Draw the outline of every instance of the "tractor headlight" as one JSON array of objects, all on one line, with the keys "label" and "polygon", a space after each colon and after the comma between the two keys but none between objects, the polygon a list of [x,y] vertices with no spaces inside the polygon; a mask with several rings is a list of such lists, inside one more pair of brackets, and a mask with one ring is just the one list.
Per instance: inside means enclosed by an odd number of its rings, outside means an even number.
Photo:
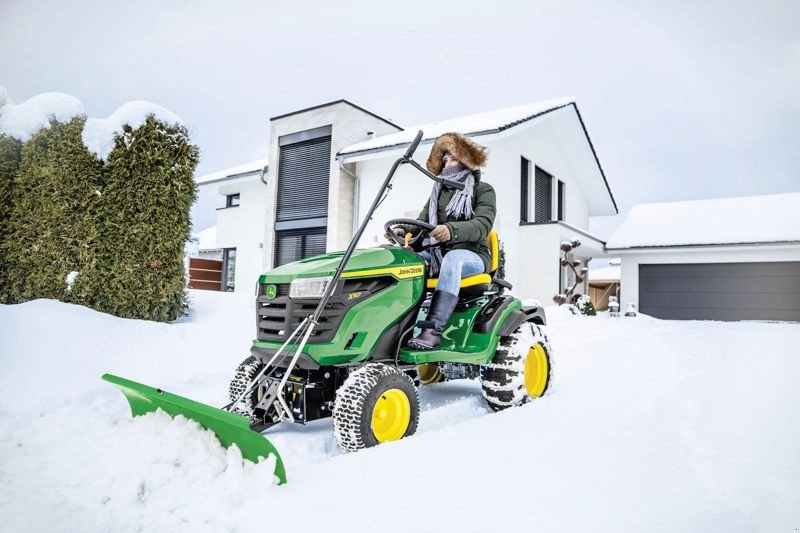
[{"label": "tractor headlight", "polygon": [[306,278],[295,279],[291,282],[290,289],[290,298],[321,298],[332,278],[330,275],[326,277]]}]

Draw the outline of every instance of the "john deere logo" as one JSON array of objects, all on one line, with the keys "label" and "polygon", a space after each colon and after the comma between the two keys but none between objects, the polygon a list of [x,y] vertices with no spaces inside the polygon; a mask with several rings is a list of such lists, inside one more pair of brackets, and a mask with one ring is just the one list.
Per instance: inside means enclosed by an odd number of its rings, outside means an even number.
[{"label": "john deere logo", "polygon": [[270,285],[266,286],[266,296],[268,299],[272,299],[276,297],[277,293],[277,289],[276,285]]}]

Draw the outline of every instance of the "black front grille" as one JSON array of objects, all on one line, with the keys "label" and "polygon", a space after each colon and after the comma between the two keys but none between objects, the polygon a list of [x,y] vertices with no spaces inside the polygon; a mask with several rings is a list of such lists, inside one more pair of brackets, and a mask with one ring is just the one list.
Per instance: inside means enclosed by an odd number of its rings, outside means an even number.
[{"label": "black front grille", "polygon": [[[319,299],[293,299],[289,298],[290,284],[276,284],[275,298],[267,297],[267,288],[269,284],[260,284],[257,300],[257,339],[267,341],[284,342],[306,317],[313,313],[319,303]],[[344,316],[352,306],[370,296],[392,285],[395,281],[390,277],[338,281],[336,289],[326,305],[308,342],[327,342],[332,340]],[[354,293],[360,293],[356,299],[350,296]]]}]

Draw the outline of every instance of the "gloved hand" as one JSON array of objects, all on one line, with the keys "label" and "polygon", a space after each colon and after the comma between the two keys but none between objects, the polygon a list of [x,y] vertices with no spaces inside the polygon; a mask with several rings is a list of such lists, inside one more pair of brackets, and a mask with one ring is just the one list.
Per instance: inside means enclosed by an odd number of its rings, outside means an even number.
[{"label": "gloved hand", "polygon": [[435,239],[440,242],[445,242],[451,240],[451,235],[450,230],[448,226],[444,224],[440,224],[430,231],[429,235]]},{"label": "gloved hand", "polygon": [[[395,235],[401,238],[405,236],[406,232],[405,229],[401,228],[402,227],[397,227],[392,230]],[[384,237],[391,242],[394,243],[396,242],[387,232],[384,236]]]}]

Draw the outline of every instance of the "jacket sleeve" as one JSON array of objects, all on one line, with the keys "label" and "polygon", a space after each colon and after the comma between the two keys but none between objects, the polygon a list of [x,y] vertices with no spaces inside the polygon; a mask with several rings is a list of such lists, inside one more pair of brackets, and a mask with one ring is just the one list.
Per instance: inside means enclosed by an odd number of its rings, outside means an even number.
[{"label": "jacket sleeve", "polygon": [[451,242],[455,243],[462,242],[478,242],[485,241],[493,226],[496,214],[496,197],[494,189],[488,184],[482,182],[480,188],[476,190],[476,194],[474,212],[474,217],[469,220],[446,222],[451,232]]}]

